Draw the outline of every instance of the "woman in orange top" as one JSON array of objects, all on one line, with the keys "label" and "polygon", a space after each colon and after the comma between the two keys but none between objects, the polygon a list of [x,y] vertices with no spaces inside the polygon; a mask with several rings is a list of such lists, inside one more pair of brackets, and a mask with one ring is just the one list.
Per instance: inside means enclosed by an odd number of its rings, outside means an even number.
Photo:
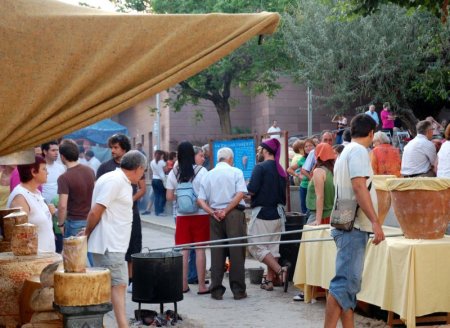
[{"label": "woman in orange top", "polygon": [[390,139],[383,131],[379,131],[375,133],[373,141],[374,148],[370,154],[371,162],[372,167],[375,175],[395,175],[400,178],[401,159],[399,149],[394,147],[390,143]]}]

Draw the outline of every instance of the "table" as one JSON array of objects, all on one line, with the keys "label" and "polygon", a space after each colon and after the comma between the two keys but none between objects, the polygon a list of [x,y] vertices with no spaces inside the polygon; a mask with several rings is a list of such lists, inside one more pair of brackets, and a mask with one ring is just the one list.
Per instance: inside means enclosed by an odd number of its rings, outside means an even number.
[{"label": "table", "polygon": [[[407,327],[414,328],[416,323],[416,317],[438,312],[450,313],[450,235],[437,240],[415,240],[402,237],[389,237],[377,247],[369,241],[367,249],[360,293],[357,295],[357,299],[380,307],[386,310],[397,313],[401,319],[406,321]],[[336,245],[333,241],[301,244],[294,276],[294,285],[299,288],[303,288],[305,292],[305,302],[311,300],[312,285],[328,289],[335,272]],[[324,225],[327,229],[317,231],[303,232],[302,239],[325,238],[330,238],[330,230],[328,225]],[[384,234],[394,234],[402,231],[397,228],[383,226]],[[446,316],[449,321],[450,316]]]}]

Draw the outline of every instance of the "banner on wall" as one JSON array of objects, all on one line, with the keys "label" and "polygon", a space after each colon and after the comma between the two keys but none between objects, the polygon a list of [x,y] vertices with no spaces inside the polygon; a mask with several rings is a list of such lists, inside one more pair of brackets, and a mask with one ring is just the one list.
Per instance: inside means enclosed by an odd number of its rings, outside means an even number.
[{"label": "banner on wall", "polygon": [[255,136],[242,136],[237,135],[226,139],[227,140],[212,140],[210,148],[212,151],[211,156],[212,160],[211,162],[215,164],[217,161],[217,153],[220,148],[227,147],[233,150],[234,156],[234,166],[242,170],[243,171],[245,180],[249,180],[253,169],[256,164],[256,140]]}]

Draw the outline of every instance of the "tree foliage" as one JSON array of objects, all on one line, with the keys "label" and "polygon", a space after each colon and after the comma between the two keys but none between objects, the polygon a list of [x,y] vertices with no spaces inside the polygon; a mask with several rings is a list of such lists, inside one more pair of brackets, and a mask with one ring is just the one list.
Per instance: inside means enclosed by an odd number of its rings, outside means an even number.
[{"label": "tree foliage", "polygon": [[442,25],[437,18],[426,12],[415,12],[407,15],[406,10],[395,5],[381,6],[377,12],[369,16],[359,16],[349,20],[344,14],[339,14],[334,5],[329,2],[318,2],[314,0],[301,0],[295,15],[286,15],[283,31],[287,46],[287,51],[292,58],[292,75],[300,82],[309,82],[313,88],[324,91],[326,104],[340,111],[345,111],[358,101],[363,104],[388,102],[412,128],[415,119],[409,110],[413,101],[436,102],[440,109],[450,95],[450,69],[448,32],[450,24]]},{"label": "tree foliage", "polygon": [[[278,49],[283,49],[283,39],[276,36],[266,37],[263,43],[259,45],[257,39],[251,40],[220,61],[193,77],[180,83],[170,90],[171,96],[166,102],[178,112],[187,104],[198,104],[202,99],[213,103],[219,116],[222,133],[231,135],[232,131],[230,116],[230,111],[234,102],[231,93],[232,87],[238,87],[250,94],[257,94],[264,93],[272,97],[281,87],[277,82],[279,75],[288,64],[288,58]],[[200,1],[192,0],[121,0],[122,8],[140,11],[144,10],[159,13],[194,13],[198,14],[215,12],[232,13],[251,13],[263,11],[285,11],[292,4],[292,0],[265,1],[259,0],[204,0]],[[197,113],[197,117],[203,116]]]},{"label": "tree foliage", "polygon": [[343,8],[346,12],[356,14],[369,15],[378,11],[383,5],[390,4],[395,4],[410,10],[423,10],[428,11],[437,17],[441,18],[442,22],[445,24],[448,16],[449,0],[340,0],[340,7]]}]

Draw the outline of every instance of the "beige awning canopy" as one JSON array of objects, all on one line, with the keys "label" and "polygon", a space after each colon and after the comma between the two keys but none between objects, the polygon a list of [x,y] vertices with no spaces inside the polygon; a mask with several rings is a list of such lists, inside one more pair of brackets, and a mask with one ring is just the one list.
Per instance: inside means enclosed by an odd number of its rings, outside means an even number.
[{"label": "beige awning canopy", "polygon": [[0,156],[27,148],[58,137],[116,114],[153,95],[199,72],[228,54],[255,35],[274,33],[279,21],[279,15],[275,13],[241,14],[173,15],[119,14],[65,4],[51,0],[1,0],[0,5],[0,107]]}]

